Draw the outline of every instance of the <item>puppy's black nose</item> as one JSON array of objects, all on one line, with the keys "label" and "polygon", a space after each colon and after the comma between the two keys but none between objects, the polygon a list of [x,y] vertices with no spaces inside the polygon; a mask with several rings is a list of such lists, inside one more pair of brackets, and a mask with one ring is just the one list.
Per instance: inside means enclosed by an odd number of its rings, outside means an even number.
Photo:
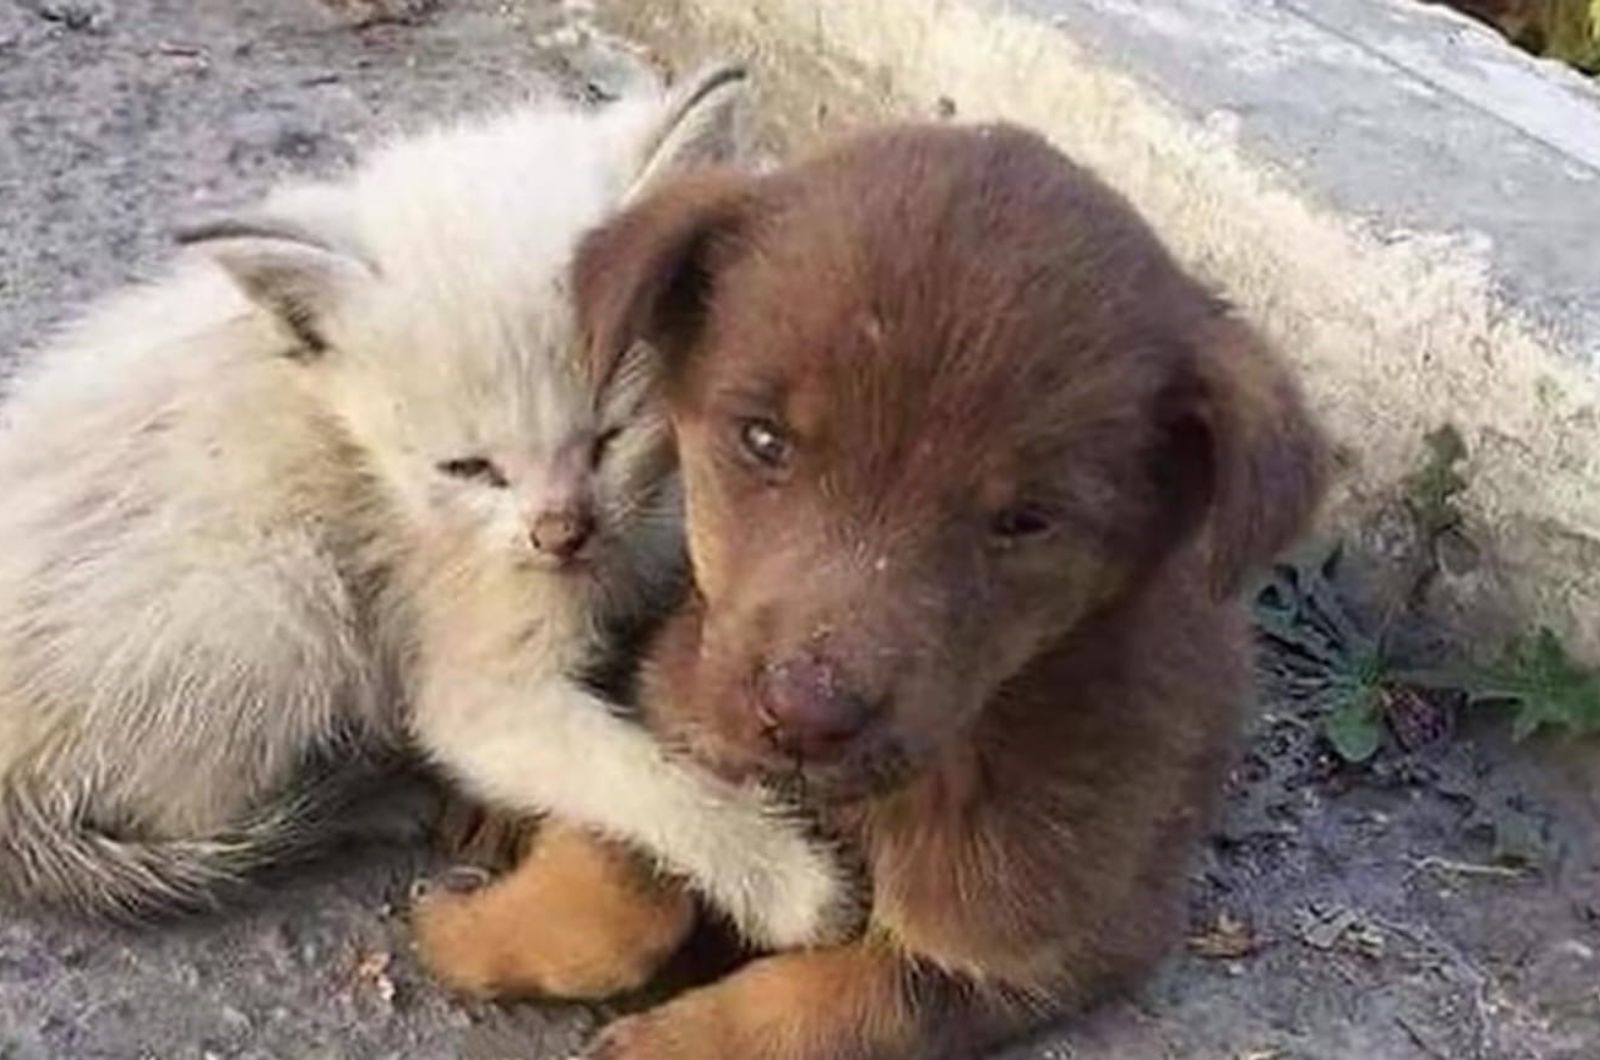
[{"label": "puppy's black nose", "polygon": [[593,518],[589,513],[576,510],[544,511],[534,519],[529,529],[532,542],[537,550],[558,559],[569,559],[576,555],[590,537],[594,528]]},{"label": "puppy's black nose", "polygon": [[837,663],[810,653],[763,666],[758,678],[757,706],[762,720],[769,728],[769,735],[782,749],[799,753],[808,758],[825,758],[840,751],[880,713],[879,702],[856,692]]}]

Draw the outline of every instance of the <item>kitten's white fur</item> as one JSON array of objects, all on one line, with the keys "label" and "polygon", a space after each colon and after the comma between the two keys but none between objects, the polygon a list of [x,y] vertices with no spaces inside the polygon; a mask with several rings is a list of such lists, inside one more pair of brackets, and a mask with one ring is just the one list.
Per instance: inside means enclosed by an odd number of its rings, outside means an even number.
[{"label": "kitten's white fur", "polygon": [[[729,149],[728,114],[739,85],[714,73],[666,95],[626,99],[595,113],[538,105],[393,144],[342,182],[285,189],[253,216],[202,229],[194,255],[162,281],[111,298],[47,350],[17,379],[0,434],[0,888],[98,910],[128,913],[207,900],[219,884],[293,846],[304,819],[295,781],[309,758],[336,760],[364,748],[418,746],[472,792],[509,808],[556,813],[640,845],[686,876],[757,942],[782,947],[820,941],[842,925],[849,900],[831,855],[757,793],[691,771],[575,680],[601,619],[645,607],[674,573],[680,549],[675,471],[643,357],[598,399],[580,368],[564,272],[577,238],[646,182]],[[601,545],[588,573],[552,572],[529,549],[524,505],[552,451],[621,427],[595,483]],[[483,452],[530,469],[502,490],[441,475],[439,461]]]}]

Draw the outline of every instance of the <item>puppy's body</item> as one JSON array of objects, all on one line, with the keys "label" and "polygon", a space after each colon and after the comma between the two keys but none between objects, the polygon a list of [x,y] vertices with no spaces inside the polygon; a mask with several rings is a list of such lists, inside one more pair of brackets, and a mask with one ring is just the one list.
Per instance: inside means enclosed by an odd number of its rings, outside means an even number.
[{"label": "puppy's body", "polygon": [[1148,969],[1171,941],[1187,860],[1215,803],[1250,682],[1248,625],[1233,595],[1245,572],[1297,534],[1322,490],[1323,445],[1284,366],[1180,269],[1123,200],[1029,133],[1003,127],[903,127],[862,136],[810,162],[760,178],[726,175],[685,180],[627,211],[588,239],[577,261],[578,304],[603,372],[641,334],[662,352],[683,473],[695,594],[648,653],[644,700],[654,725],[726,775],[788,778],[863,852],[872,882],[871,931],[862,943],[762,959],[722,982],[611,1027],[594,1050],[609,1060],[695,1060],[706,1057],[830,1060],[965,1056],[1126,983]]},{"label": "puppy's body", "polygon": [[44,353],[15,387],[0,445],[0,841],[0,887],[89,909],[134,912],[210,899],[218,885],[297,844],[306,806],[296,783],[311,763],[339,764],[365,752],[418,746],[475,794],[516,812],[550,811],[628,839],[692,878],[757,939],[802,941],[828,929],[842,906],[831,863],[756,793],[684,769],[579,680],[608,628],[653,606],[681,573],[677,480],[648,365],[640,361],[598,389],[579,364],[564,270],[579,234],[652,180],[725,152],[729,77],[716,71],[667,98],[630,100],[596,115],[538,107],[397,144],[343,183],[288,189],[255,215],[218,219],[188,236],[207,255],[152,286],[115,298]]}]

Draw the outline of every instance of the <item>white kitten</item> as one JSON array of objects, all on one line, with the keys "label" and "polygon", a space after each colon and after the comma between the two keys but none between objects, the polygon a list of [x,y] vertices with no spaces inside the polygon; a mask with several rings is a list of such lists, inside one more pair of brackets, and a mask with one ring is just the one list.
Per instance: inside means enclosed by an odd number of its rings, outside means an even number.
[{"label": "white kitten", "polygon": [[417,746],[476,795],[514,810],[555,812],[641,846],[692,881],[757,943],[791,945],[817,941],[843,926],[847,895],[831,856],[761,797],[689,770],[578,680],[608,628],[659,606],[682,571],[676,469],[644,357],[599,392],[582,371],[566,288],[568,259],[582,233],[655,178],[726,154],[741,74],[719,67],[665,96],[629,99],[596,113],[537,106],[395,144],[342,182],[287,189],[254,214],[212,221],[186,233],[199,254],[162,282],[115,297],[19,377],[0,442],[0,884],[19,894],[117,913],[193,903],[302,839],[304,768],[379,747]]}]

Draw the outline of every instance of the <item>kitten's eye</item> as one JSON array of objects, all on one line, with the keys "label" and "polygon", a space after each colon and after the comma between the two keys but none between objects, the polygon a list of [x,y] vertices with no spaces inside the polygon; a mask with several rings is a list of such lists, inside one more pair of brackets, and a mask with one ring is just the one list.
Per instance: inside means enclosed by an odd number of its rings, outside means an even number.
[{"label": "kitten's eye", "polygon": [[994,514],[990,519],[989,530],[996,543],[1003,545],[1015,545],[1044,536],[1054,528],[1054,521],[1050,512],[1040,506],[1032,504],[1020,504]]},{"label": "kitten's eye", "polygon": [[605,429],[596,436],[593,446],[592,455],[592,463],[597,464],[601,462],[611,446],[623,433],[623,427],[618,426]]},{"label": "kitten's eye", "polygon": [[482,457],[465,457],[442,461],[436,465],[439,471],[449,476],[463,480],[478,481],[497,488],[504,488],[508,483],[502,471],[493,461]]},{"label": "kitten's eye", "polygon": [[759,418],[743,420],[740,425],[740,443],[750,458],[771,469],[781,469],[787,464],[792,453],[792,443],[782,428],[770,420]]}]

